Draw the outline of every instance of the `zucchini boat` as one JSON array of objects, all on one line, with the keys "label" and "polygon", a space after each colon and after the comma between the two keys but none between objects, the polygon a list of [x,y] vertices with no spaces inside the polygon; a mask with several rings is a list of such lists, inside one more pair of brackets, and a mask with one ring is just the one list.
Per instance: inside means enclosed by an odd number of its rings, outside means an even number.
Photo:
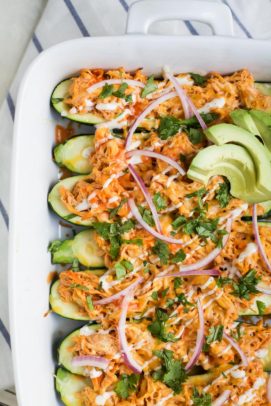
[{"label": "zucchini boat", "polygon": [[62,368],[58,368],[55,377],[55,386],[58,393],[64,405],[69,406],[82,406],[82,402],[78,399],[77,394],[78,392],[82,391],[85,387],[90,385],[90,379],[77,375],[73,374]]},{"label": "zucchini boat", "polygon": [[71,138],[64,143],[59,144],[53,148],[53,154],[54,160],[59,167],[65,167],[72,172],[80,174],[89,174],[91,170],[91,167],[89,159],[90,154],[94,151],[94,135],[78,135]]},{"label": "zucchini boat", "polygon": [[[83,315],[81,311],[79,306],[74,303],[65,302],[61,298],[58,292],[59,281],[58,279],[52,283],[50,291],[49,301],[50,307],[52,311],[60,316],[68,319],[84,321],[88,321],[90,317]],[[96,275],[102,275],[104,271],[100,270],[95,270],[91,271],[84,271],[86,272],[90,272]]]},{"label": "zucchini boat", "polygon": [[68,222],[76,225],[87,226],[91,226],[92,219],[83,220],[81,217],[69,212],[68,210],[61,201],[60,196],[60,190],[62,186],[71,191],[75,185],[78,181],[88,179],[88,176],[80,175],[79,176],[75,176],[67,178],[56,183],[51,190],[48,195],[48,204],[57,215],[63,219]]},{"label": "zucchini boat", "polygon": [[[74,331],[64,338],[59,347],[58,352],[58,360],[59,366],[63,367],[70,372],[76,374],[84,376],[89,376],[89,371],[85,369],[87,368],[75,366],[72,363],[73,354],[70,350],[73,344],[75,338],[80,336],[81,328]],[[89,331],[89,335],[90,334],[100,329],[100,325],[96,324],[90,325],[84,325],[84,331]]]},{"label": "zucchini boat", "polygon": [[97,245],[95,238],[95,232],[92,230],[84,230],[77,234],[74,238],[67,240],[56,240],[51,243],[49,248],[51,252],[52,256],[52,264],[72,264],[74,260],[78,260],[80,264],[90,268],[104,268],[104,257]]},{"label": "zucchini boat", "polygon": [[71,79],[65,79],[58,84],[53,91],[51,98],[51,104],[56,111],[64,118],[67,118],[73,121],[86,124],[88,125],[92,125],[101,123],[105,121],[99,114],[95,113],[95,114],[91,113],[81,114],[70,114],[70,107],[64,103],[64,99],[68,96],[69,90],[71,83]]}]

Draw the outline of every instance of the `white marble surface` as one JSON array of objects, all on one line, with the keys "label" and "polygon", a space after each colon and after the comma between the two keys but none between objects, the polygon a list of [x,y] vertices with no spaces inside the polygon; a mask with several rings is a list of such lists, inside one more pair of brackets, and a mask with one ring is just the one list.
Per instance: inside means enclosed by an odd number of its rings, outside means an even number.
[{"label": "white marble surface", "polygon": [[20,60],[36,26],[47,0],[0,0],[1,11],[0,16],[0,97],[0,105],[4,98],[19,64]]}]

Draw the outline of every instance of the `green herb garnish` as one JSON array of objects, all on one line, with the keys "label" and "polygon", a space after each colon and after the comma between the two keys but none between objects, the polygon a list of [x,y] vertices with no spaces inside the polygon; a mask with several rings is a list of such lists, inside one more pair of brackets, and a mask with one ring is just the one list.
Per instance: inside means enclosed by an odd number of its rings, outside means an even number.
[{"label": "green herb garnish", "polygon": [[166,208],[167,206],[167,199],[160,194],[160,192],[158,192],[154,194],[153,199],[154,204],[157,210],[160,211]]},{"label": "green herb garnish", "polygon": [[144,98],[149,94],[152,93],[158,88],[155,82],[154,81],[154,77],[153,75],[149,77],[144,88],[143,89],[141,93],[141,97]]},{"label": "green herb garnish", "polygon": [[153,336],[159,338],[161,341],[166,342],[175,342],[177,339],[174,337],[172,333],[168,333],[166,330],[165,323],[169,318],[169,317],[165,310],[160,308],[156,308],[155,315],[156,317],[154,321],[148,326],[148,330],[150,331]]},{"label": "green herb garnish", "polygon": [[167,386],[173,390],[175,394],[181,393],[181,384],[187,379],[187,375],[185,371],[184,367],[181,361],[173,358],[173,352],[166,349],[154,351],[154,353],[161,361],[161,368],[153,372],[152,376],[154,380],[158,380],[162,382]]},{"label": "green herb garnish", "polygon": [[191,143],[194,145],[201,143],[203,140],[203,132],[199,129],[196,128],[192,128],[188,130],[188,137]]},{"label": "green herb garnish", "polygon": [[263,315],[265,311],[266,307],[265,303],[261,301],[258,301],[257,299],[256,304],[258,309],[259,315]]},{"label": "green herb garnish", "polygon": [[260,277],[256,277],[256,270],[252,269],[245,274],[245,275],[240,278],[239,277],[238,283],[234,282],[233,283],[233,289],[232,294],[235,296],[249,300],[250,298],[250,294],[253,293],[258,293],[258,291],[256,287],[259,281],[260,281]]},{"label": "green herb garnish", "polygon": [[167,264],[170,256],[170,254],[168,246],[166,243],[160,240],[156,240],[154,247],[152,248],[152,252],[158,256],[159,257],[162,264]]},{"label": "green herb garnish", "polygon": [[216,192],[215,194],[215,198],[218,200],[220,207],[224,208],[227,207],[228,204],[231,198],[230,191],[230,185],[228,181],[224,181],[226,182],[220,184],[219,188]]},{"label": "green herb garnish", "polygon": [[114,390],[121,399],[127,399],[131,394],[137,390],[137,386],[139,381],[140,375],[134,374],[126,375],[128,374],[122,374]]},{"label": "green herb garnish", "polygon": [[193,392],[192,399],[194,405],[197,406],[211,406],[212,403],[212,399],[210,394],[202,392],[200,395],[199,391],[195,388],[193,388]]},{"label": "green herb garnish", "polygon": [[127,198],[123,199],[122,199],[119,205],[116,207],[112,209],[109,209],[110,215],[109,213],[109,218],[111,219],[115,217],[118,213],[119,211],[128,200]]},{"label": "green herb garnish", "polygon": [[184,260],[186,257],[186,256],[185,252],[181,249],[179,249],[174,256],[171,257],[171,261],[174,263],[178,263],[184,261]]},{"label": "green herb garnish", "polygon": [[101,92],[99,96],[99,98],[103,99],[112,95],[113,91],[113,86],[112,84],[108,84],[106,83],[103,87]]},{"label": "green herb garnish", "polygon": [[90,311],[93,311],[94,310],[94,306],[92,301],[92,297],[89,295],[88,297],[87,295],[86,301],[87,299],[87,304]]},{"label": "green herb garnish", "polygon": [[190,72],[189,73],[190,75],[193,80],[195,85],[202,86],[206,83],[207,79],[206,77],[196,73]]}]

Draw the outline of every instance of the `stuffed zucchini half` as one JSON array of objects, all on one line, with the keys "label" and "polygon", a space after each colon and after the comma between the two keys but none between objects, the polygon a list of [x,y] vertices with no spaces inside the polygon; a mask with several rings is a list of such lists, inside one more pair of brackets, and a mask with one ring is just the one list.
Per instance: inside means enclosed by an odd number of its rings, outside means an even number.
[{"label": "stuffed zucchini half", "polygon": [[91,171],[91,167],[89,158],[90,154],[94,151],[94,135],[78,135],[71,138],[64,143],[59,144],[54,147],[53,154],[54,160],[59,167],[65,167],[72,172],[79,174],[89,174]]},{"label": "stuffed zucchini half", "polygon": [[80,400],[77,396],[77,393],[81,391],[90,384],[90,379],[77,375],[73,374],[66,370],[62,368],[58,368],[55,377],[55,386],[58,393],[64,405],[69,406],[82,406],[82,402]]},{"label": "stuffed zucchini half", "polygon": [[52,256],[52,264],[72,264],[74,260],[78,260],[81,265],[91,268],[104,268],[104,256],[103,254],[97,245],[95,238],[95,232],[92,230],[84,230],[77,234],[74,238],[67,240],[55,240],[50,243],[49,250]]},{"label": "stuffed zucchini half", "polygon": [[60,217],[64,220],[68,222],[76,225],[87,226],[91,226],[92,219],[88,219],[84,220],[79,216],[70,212],[65,206],[62,202],[60,196],[60,191],[62,187],[68,190],[72,190],[76,183],[80,181],[80,180],[84,180],[88,179],[88,176],[81,175],[79,176],[75,176],[67,178],[56,183],[51,190],[48,195],[48,203],[52,210]]},{"label": "stuffed zucchini half", "polygon": [[[89,320],[89,316],[83,313],[81,308],[74,302],[68,302],[63,300],[60,296],[58,291],[59,287],[59,280],[57,279],[52,283],[50,291],[49,302],[51,310],[55,313],[62,317],[69,319],[76,320],[85,321]],[[93,273],[98,276],[102,275],[104,271],[102,270],[93,270],[89,271],[87,270],[83,272]]]},{"label": "stuffed zucchini half", "polygon": [[92,114],[94,113],[78,114],[80,113],[73,114],[70,112],[71,108],[66,104],[64,102],[65,98],[68,96],[71,83],[71,79],[67,79],[60,82],[55,88],[51,96],[51,104],[56,111],[64,118],[67,118],[73,121],[89,125],[93,125],[101,123],[105,121],[98,113]]}]

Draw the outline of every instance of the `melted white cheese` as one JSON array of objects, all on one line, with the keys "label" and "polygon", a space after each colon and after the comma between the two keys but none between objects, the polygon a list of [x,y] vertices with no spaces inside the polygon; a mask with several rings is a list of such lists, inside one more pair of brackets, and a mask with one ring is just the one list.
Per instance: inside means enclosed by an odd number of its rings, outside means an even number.
[{"label": "melted white cheese", "polygon": [[177,203],[179,204],[173,205],[162,211],[162,213],[166,213],[171,212],[177,209],[183,205],[183,202],[181,202]]},{"label": "melted white cheese", "polygon": [[112,197],[108,200],[109,205],[110,204],[113,203],[119,200],[119,196],[114,196]]},{"label": "melted white cheese", "polygon": [[110,121],[99,124],[96,125],[96,128],[107,128],[111,129],[116,128],[122,128],[128,125],[127,120],[123,120],[128,116],[126,115],[131,115],[131,111],[129,109],[125,109],[119,116],[114,119]]},{"label": "melted white cheese", "polygon": [[163,406],[165,402],[169,399],[173,397],[173,393],[168,394],[170,395],[164,397],[157,402],[156,405],[157,406]]},{"label": "melted white cheese", "polygon": [[244,370],[240,370],[238,369],[236,370],[231,372],[231,376],[236,379],[241,379],[245,377],[246,375],[245,371]]},{"label": "melted white cheese", "polygon": [[245,249],[241,252],[239,256],[236,260],[236,263],[238,263],[242,262],[248,257],[252,255],[258,251],[257,245],[254,243],[248,243]]},{"label": "melted white cheese", "polygon": [[255,354],[257,358],[261,358],[261,359],[266,357],[268,354],[268,349],[261,349],[257,351],[256,350]]},{"label": "melted white cheese", "polygon": [[115,111],[118,107],[122,107],[122,104],[114,102],[110,103],[97,103],[95,107],[97,110],[102,111]]},{"label": "melted white cheese", "polygon": [[114,393],[115,392],[111,391],[109,392],[105,392],[101,395],[96,396],[95,403],[96,401],[96,405],[100,406],[104,406],[106,402]]},{"label": "melted white cheese", "polygon": [[251,401],[255,398],[256,394],[255,391],[265,384],[265,379],[261,378],[257,378],[257,379],[254,383],[253,387],[240,396],[238,402],[238,406],[242,405]]},{"label": "melted white cheese", "polygon": [[207,281],[201,286],[201,289],[204,289],[208,287],[214,280],[214,278],[213,277],[209,277]]},{"label": "melted white cheese", "polygon": [[114,179],[118,179],[120,177],[124,175],[124,172],[119,172],[121,173],[111,175],[105,182],[103,186],[103,189],[106,189]]},{"label": "melted white cheese", "polygon": [[171,175],[168,179],[166,183],[166,187],[168,188],[172,182],[174,180],[179,177],[179,174],[174,174],[176,175]]},{"label": "melted white cheese", "polygon": [[201,113],[209,113],[211,109],[217,108],[221,108],[224,107],[225,103],[225,98],[221,97],[222,98],[216,98],[212,100],[212,101],[205,104],[205,105],[198,109],[198,112]]},{"label": "melted white cheese", "polygon": [[102,371],[95,368],[92,368],[90,372],[89,373],[90,378],[96,378],[102,375],[103,372]]},{"label": "melted white cheese", "polygon": [[79,211],[83,211],[88,210],[91,206],[87,199],[83,199],[83,201],[78,204],[75,208],[75,209]]}]

